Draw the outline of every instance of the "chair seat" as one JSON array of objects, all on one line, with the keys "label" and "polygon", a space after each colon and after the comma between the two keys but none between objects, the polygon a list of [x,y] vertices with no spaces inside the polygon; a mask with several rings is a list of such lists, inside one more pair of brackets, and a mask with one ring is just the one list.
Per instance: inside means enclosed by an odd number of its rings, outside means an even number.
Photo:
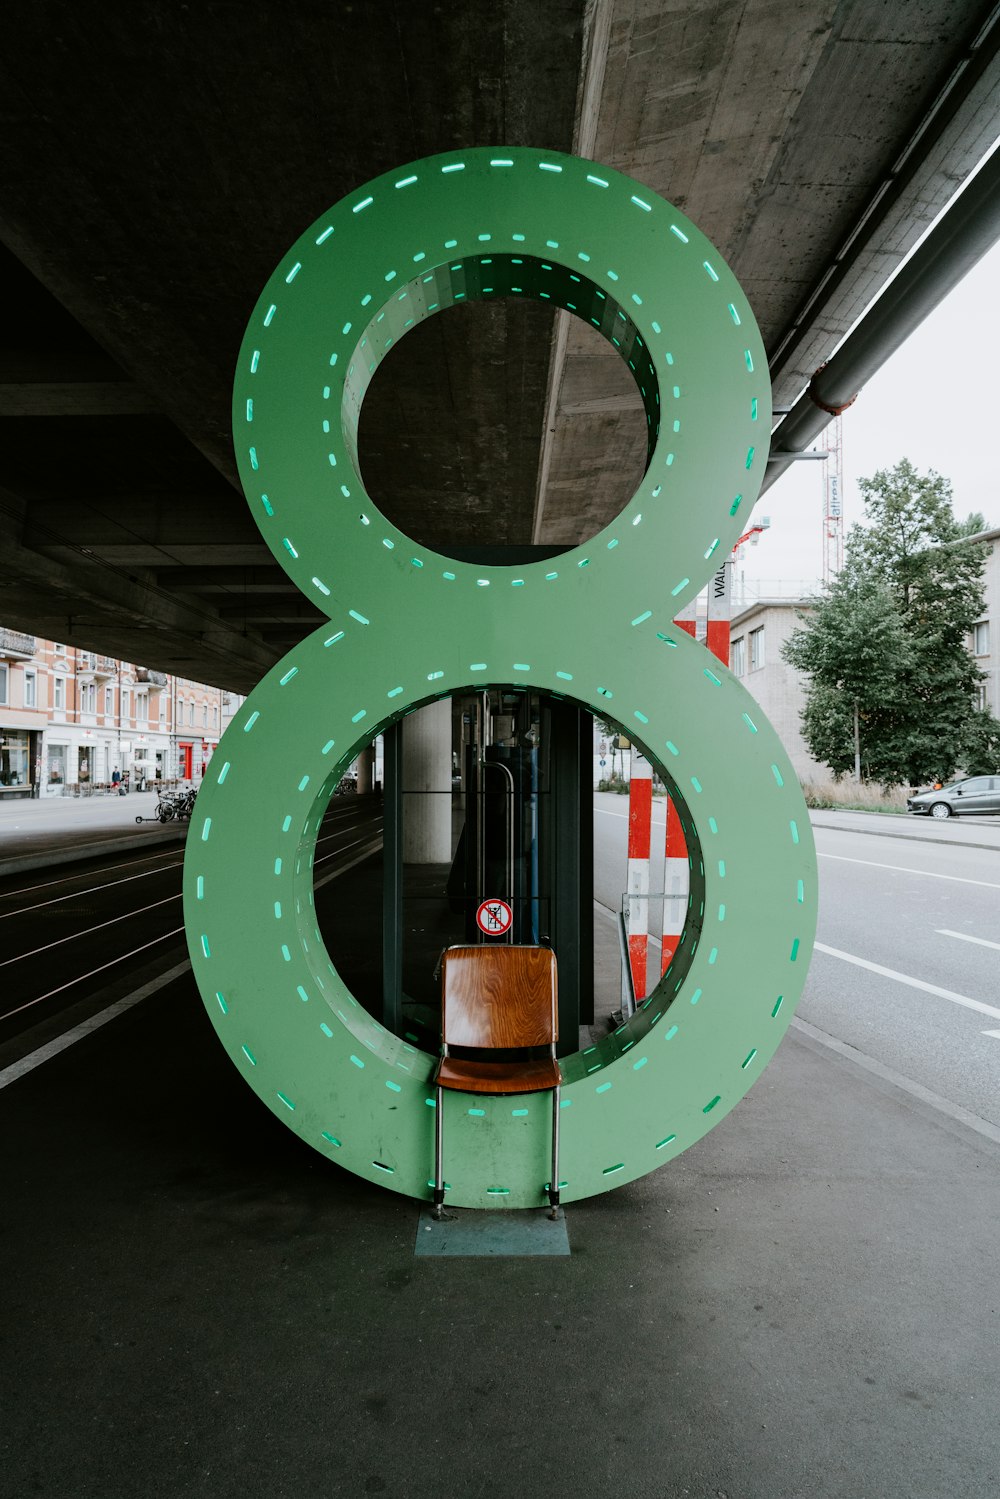
[{"label": "chair seat", "polygon": [[449,1056],[441,1059],[436,1079],[437,1084],[444,1088],[463,1092],[501,1095],[526,1093],[553,1089],[562,1081],[558,1063],[550,1057],[535,1061],[494,1062],[471,1060]]}]

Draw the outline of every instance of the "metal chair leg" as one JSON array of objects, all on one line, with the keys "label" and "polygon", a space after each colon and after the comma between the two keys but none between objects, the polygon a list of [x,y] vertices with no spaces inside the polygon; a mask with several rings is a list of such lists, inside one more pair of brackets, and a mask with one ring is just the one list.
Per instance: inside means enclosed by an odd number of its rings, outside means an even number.
[{"label": "metal chair leg", "polygon": [[559,1179],[560,1095],[560,1088],[558,1083],[553,1091],[552,1150],[551,1173],[548,1193],[550,1204],[549,1218],[557,1221],[559,1214],[560,1196]]},{"label": "metal chair leg", "polygon": [[436,1090],[435,1131],[435,1183],[433,1191],[433,1206],[432,1215],[434,1219],[439,1221],[443,1217],[444,1191],[443,1160],[443,1088],[439,1085]]}]

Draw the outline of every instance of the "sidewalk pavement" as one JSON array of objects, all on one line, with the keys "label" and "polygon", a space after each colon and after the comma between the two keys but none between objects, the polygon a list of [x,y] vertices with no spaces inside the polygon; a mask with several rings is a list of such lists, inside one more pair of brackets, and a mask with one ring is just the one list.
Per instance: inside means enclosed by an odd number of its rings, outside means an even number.
[{"label": "sidewalk pavement", "polygon": [[[145,821],[154,818],[158,795],[152,790],[124,795],[100,794],[84,798],[52,798],[0,802],[0,876],[98,856],[185,839],[188,823]],[[135,819],[145,819],[140,826]]]},{"label": "sidewalk pavement", "polygon": [[920,842],[1000,850],[1000,816],[966,817],[953,817],[943,820],[909,814],[893,814],[834,809],[811,809],[810,820],[814,828],[827,828]]},{"label": "sidewalk pavement", "polygon": [[[566,1209],[571,1256],[482,1260],[415,1256],[419,1206],[349,1175],[305,1147],[255,1100],[210,1034],[190,972],[179,971],[136,1004],[133,972],[105,997],[132,1001],[127,1012],[0,1090],[0,1131],[19,1142],[0,1173],[8,1232],[0,1237],[8,1369],[15,1370],[0,1445],[10,1492],[63,1498],[216,1499],[357,1499],[362,1496],[607,1499],[933,1499],[995,1492],[999,1470],[996,1264],[1000,1139],[854,1050],[797,1018],[768,1070],[730,1118],[661,1172]],[[5,807],[0,816],[0,858],[18,839],[22,857],[50,861],[127,838],[130,846],[184,831],[134,823],[153,795]],[[939,842],[952,826],[835,812],[817,815],[817,825],[900,824]]]},{"label": "sidewalk pavement", "polygon": [[963,1499],[995,1493],[1000,1472],[996,1205],[1000,1188],[998,1146],[793,1026],[767,1071],[733,1115],[676,1161],[622,1189],[566,1207],[570,1257],[478,1259],[415,1256],[420,1205],[351,1176],[303,1145],[253,1097],[211,1034],[189,973],[0,1093],[0,1128],[18,1143],[0,1174],[8,1231],[0,1237],[8,1384],[0,1449],[9,1493],[53,1498],[300,1499],[511,1499]]}]

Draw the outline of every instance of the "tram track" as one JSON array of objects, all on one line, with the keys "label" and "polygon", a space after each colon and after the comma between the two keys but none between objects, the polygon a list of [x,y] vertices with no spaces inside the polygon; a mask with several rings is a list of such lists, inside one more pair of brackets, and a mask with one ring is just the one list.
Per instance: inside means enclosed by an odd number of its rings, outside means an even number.
[{"label": "tram track", "polygon": [[[133,858],[95,858],[86,869],[20,884],[9,874],[0,884],[0,1045],[43,1020],[49,1022],[65,1008],[98,997],[109,982],[128,973],[128,966],[183,960],[186,952],[180,909],[183,859],[176,847],[152,850]],[[318,836],[314,861],[318,886],[338,877],[381,845],[381,813],[374,807],[337,807],[329,813]]]}]

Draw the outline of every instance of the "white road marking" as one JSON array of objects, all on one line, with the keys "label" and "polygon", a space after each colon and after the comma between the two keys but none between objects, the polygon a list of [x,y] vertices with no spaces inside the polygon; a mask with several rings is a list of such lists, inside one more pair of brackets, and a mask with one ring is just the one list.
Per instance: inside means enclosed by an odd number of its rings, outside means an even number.
[{"label": "white road marking", "polygon": [[[791,1027],[804,1033],[827,1048],[854,1062],[865,1070],[882,1078],[955,1120],[1000,1144],[1000,1128],[924,1087],[850,1045],[822,1031],[795,1015],[790,1022]],[[816,943],[816,949],[835,955],[943,996],[953,998],[978,1009],[988,1010],[989,1007],[911,979]],[[595,912],[613,921],[615,914],[595,900]],[[1000,1039],[1000,1030],[986,1030],[982,1034]]]},{"label": "white road marking", "polygon": [[815,950],[833,956],[849,963],[921,991],[943,998],[968,1009],[1000,1019],[1000,1009],[957,993],[828,946],[816,941]]},{"label": "white road marking", "polygon": [[96,1030],[170,983],[190,969],[190,962],[185,960],[103,1011],[89,1018],[70,1030],[0,1071],[0,1090]]},{"label": "white road marking", "polygon": [[990,882],[948,875],[930,871],[860,859],[826,853],[817,850],[818,857],[864,865],[870,867],[874,867],[979,886],[986,888],[1000,889],[1000,883]]},{"label": "white road marking", "polygon": [[935,929],[937,934],[945,935],[996,950],[1000,951],[1000,943],[995,942],[947,929]]}]

